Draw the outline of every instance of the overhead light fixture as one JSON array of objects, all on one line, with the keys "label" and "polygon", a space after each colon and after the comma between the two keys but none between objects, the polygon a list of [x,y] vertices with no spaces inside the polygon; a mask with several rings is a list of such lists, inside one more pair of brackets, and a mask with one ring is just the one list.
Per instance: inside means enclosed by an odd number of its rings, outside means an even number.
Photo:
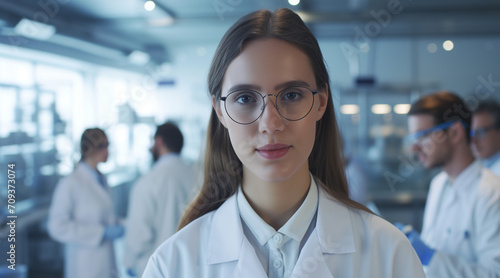
[{"label": "overhead light fixture", "polygon": [[302,11],[295,11],[299,16],[302,20],[303,21],[307,23],[307,22],[311,22],[314,18],[314,16],[310,13]]},{"label": "overhead light fixture", "polygon": [[129,62],[136,65],[140,65],[139,66],[147,64],[150,60],[150,55],[147,53],[142,51],[136,50],[130,53],[128,57]]},{"label": "overhead light fixture", "polygon": [[19,21],[19,23],[15,26],[14,30],[16,33],[25,37],[40,40],[47,40],[53,36],[56,32],[56,28],[53,26],[24,18]]},{"label": "overhead light fixture", "polygon": [[289,4],[293,6],[295,6],[299,4],[300,2],[300,0],[288,0]]},{"label": "overhead light fixture", "polygon": [[169,26],[173,24],[174,22],[174,18],[167,16],[165,17],[158,18],[154,18],[148,19],[148,21],[149,25],[153,27],[158,27]]},{"label": "overhead light fixture", "polygon": [[364,42],[359,45],[359,49],[364,53],[368,53],[370,50],[370,45],[368,43]]},{"label": "overhead light fixture", "polygon": [[409,111],[411,107],[411,105],[409,104],[398,104],[394,106],[394,112],[397,114],[407,114]]},{"label": "overhead light fixture", "polygon": [[359,106],[355,104],[344,104],[346,105],[342,105],[340,108],[342,114],[358,114],[359,112]]},{"label": "overhead light fixture", "polygon": [[371,107],[371,111],[375,114],[389,114],[391,111],[391,106],[387,104],[376,104]]},{"label": "overhead light fixture", "polygon": [[433,53],[437,52],[438,46],[434,43],[429,43],[427,47],[428,52]]},{"label": "overhead light fixture", "polygon": [[154,2],[150,0],[146,1],[144,4],[144,8],[146,11],[150,11],[154,10],[156,6],[155,2]]},{"label": "overhead light fixture", "polygon": [[444,50],[449,51],[453,50],[454,46],[454,43],[450,40],[446,40],[443,44],[443,46]]}]

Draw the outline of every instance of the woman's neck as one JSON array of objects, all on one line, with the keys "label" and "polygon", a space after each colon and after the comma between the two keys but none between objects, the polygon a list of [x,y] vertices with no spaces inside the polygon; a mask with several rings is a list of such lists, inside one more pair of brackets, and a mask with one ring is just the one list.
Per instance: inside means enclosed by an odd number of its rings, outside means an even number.
[{"label": "woman's neck", "polygon": [[90,158],[85,158],[87,159],[84,159],[85,164],[86,163],[92,168],[97,171],[98,171],[97,167],[98,161],[96,161]]},{"label": "woman's neck", "polygon": [[243,191],[248,202],[259,216],[268,224],[276,230],[278,230],[289,220],[302,204],[307,195],[311,181],[309,171],[307,165],[297,171],[291,178],[286,181],[274,183],[264,181],[254,174],[249,169],[244,168],[244,176],[242,186]]}]

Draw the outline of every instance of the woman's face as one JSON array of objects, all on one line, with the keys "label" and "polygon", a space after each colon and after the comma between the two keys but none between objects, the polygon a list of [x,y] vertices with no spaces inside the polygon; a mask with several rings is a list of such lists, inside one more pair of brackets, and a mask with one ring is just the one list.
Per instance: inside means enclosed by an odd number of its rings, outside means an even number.
[{"label": "woman's face", "polygon": [[108,149],[109,143],[107,139],[108,138],[105,138],[99,142],[100,143],[96,145],[96,150],[93,154],[93,158],[98,162],[106,162],[108,158]]},{"label": "woman's face", "polygon": [[[316,121],[320,120],[326,108],[327,100],[327,88],[323,88],[318,94],[314,95],[314,101],[311,111],[303,119],[296,121],[290,121],[282,118],[274,105],[276,98],[272,96],[265,97],[264,101],[265,105],[262,115],[253,123],[246,125],[242,125],[232,120],[228,115],[223,101],[213,100],[220,121],[228,130],[232,146],[243,165],[244,175],[252,174],[267,182],[281,182],[292,178],[298,170],[308,171],[308,158],[314,145],[315,137]],[[252,41],[245,45],[241,53],[232,61],[227,70],[224,77],[221,96],[225,97],[236,88],[251,88],[263,95],[272,94],[277,95],[281,90],[294,85],[304,86],[312,90],[316,90],[315,76],[308,57],[298,48],[291,44],[281,40],[272,38]],[[249,99],[241,98],[240,101],[245,102]],[[296,98],[294,94],[286,97]]]}]

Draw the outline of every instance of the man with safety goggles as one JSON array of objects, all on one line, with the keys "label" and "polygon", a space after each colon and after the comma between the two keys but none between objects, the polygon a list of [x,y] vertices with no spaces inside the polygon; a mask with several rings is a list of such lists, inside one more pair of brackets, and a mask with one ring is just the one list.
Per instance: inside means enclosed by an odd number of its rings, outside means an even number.
[{"label": "man with safety goggles", "polygon": [[421,163],[427,168],[442,167],[443,171],[432,179],[425,207],[422,232],[421,236],[416,231],[409,229],[403,225],[398,226],[406,234],[423,264],[427,277],[500,277],[500,255],[499,251],[500,241],[500,178],[487,169],[480,161],[474,158],[470,145],[470,136],[478,136],[480,129],[476,127],[471,134],[470,130],[472,114],[461,98],[451,92],[443,91],[424,96],[414,103],[408,113],[409,137],[412,151],[417,154]]},{"label": "man with safety goggles", "polygon": [[497,175],[500,176],[500,104],[490,101],[488,102],[480,103],[473,113],[471,131],[471,137],[472,149],[476,157],[482,160],[483,165],[488,168]]}]

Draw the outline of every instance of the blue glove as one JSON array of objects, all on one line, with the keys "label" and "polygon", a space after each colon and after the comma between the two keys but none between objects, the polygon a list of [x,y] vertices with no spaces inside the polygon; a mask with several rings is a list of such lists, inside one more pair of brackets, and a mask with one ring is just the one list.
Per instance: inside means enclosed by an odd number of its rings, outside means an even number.
[{"label": "blue glove", "polygon": [[404,229],[406,225],[404,225],[404,224],[400,222],[396,222],[395,224],[394,222],[394,226],[396,226],[400,231],[404,231],[402,230]]},{"label": "blue glove", "polygon": [[127,270],[127,275],[131,277],[136,277],[137,275],[136,271],[134,270],[136,269],[130,268],[128,269]]},{"label": "blue glove", "polygon": [[406,235],[412,245],[418,256],[420,260],[423,265],[428,265],[435,251],[435,250],[428,247],[425,243],[421,241],[419,233],[414,230],[410,225],[405,225],[399,222],[393,224]]},{"label": "blue glove", "polygon": [[105,240],[113,240],[117,238],[122,237],[124,234],[124,227],[121,225],[111,225],[106,227],[103,238]]},{"label": "blue glove", "polygon": [[416,231],[412,229],[412,230],[407,233],[405,233],[416,252],[423,266],[424,265],[428,265],[434,254],[435,250],[428,247],[425,243],[421,241],[420,236]]}]

